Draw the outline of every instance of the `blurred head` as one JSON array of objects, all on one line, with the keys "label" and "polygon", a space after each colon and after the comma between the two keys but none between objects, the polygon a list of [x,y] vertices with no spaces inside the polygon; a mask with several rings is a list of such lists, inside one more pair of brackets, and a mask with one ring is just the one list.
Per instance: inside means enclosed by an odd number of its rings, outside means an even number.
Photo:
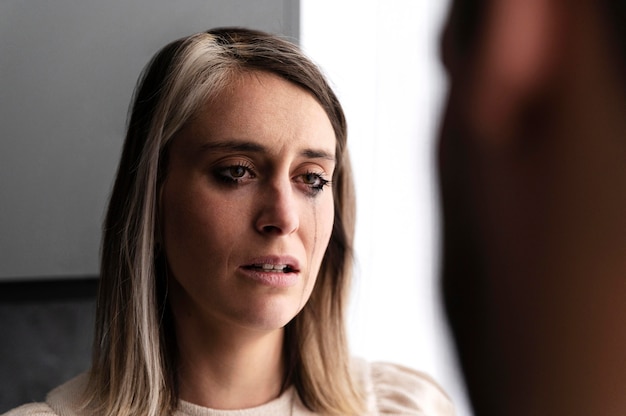
[{"label": "blurred head", "polygon": [[626,121],[625,35],[623,31],[624,2],[528,0],[482,1],[454,0],[443,36],[443,60],[450,78],[450,91],[439,140],[440,189],[443,212],[443,287],[446,307],[472,403],[478,415],[549,414],[598,414],[593,406],[599,403],[616,404],[616,392],[625,389],[624,366],[615,366],[613,351],[626,346],[626,337],[617,324],[625,304],[623,283],[626,228]]},{"label": "blurred head", "polygon": [[[311,408],[331,413],[358,407],[358,396],[348,376],[343,313],[350,278],[354,207],[352,180],[346,146],[347,133],[345,119],[340,104],[318,68],[292,44],[278,37],[248,29],[224,28],[193,35],[168,44],[151,61],[139,82],[132,105],[126,139],[104,227],[101,284],[98,305],[94,362],[91,381],[91,401],[106,409],[118,411],[122,408],[148,410],[151,416],[165,412],[176,404],[176,344],[166,289],[169,257],[175,258],[174,278],[178,280],[188,270],[175,229],[169,226],[176,221],[176,198],[182,198],[167,181],[187,186],[182,174],[181,149],[193,129],[222,129],[217,113],[235,121],[239,115],[230,113],[240,108],[248,87],[272,85],[307,100],[309,108],[317,108],[327,125],[334,168],[329,170],[327,180],[332,181],[324,211],[323,240],[309,255],[314,256],[309,301],[298,306],[301,310],[294,320],[286,319],[285,353],[287,372],[284,385],[295,384],[304,403]],[[274,215],[265,231],[271,233],[282,227]],[[216,175],[240,174],[230,168],[220,170]],[[226,207],[215,205],[213,213],[225,212]],[[236,105],[232,105],[236,94],[242,95]],[[304,172],[297,179],[311,180]],[[219,198],[212,198],[211,204],[220,204]]]}]

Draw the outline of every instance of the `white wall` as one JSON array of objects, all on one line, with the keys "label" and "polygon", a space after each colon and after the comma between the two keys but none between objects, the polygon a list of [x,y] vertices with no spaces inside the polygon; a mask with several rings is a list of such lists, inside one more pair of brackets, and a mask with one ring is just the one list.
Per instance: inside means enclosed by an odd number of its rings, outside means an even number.
[{"label": "white wall", "polygon": [[434,169],[434,144],[445,87],[445,81],[438,62],[439,30],[448,5],[447,1],[319,0],[301,0],[300,34],[302,47],[324,70],[333,83],[346,112],[349,126],[349,146],[353,161],[358,198],[356,247],[357,263],[355,292],[349,318],[351,345],[355,354],[374,360],[394,361],[428,372],[438,380],[453,398],[460,416],[470,414],[457,372],[442,314],[436,277],[438,265],[438,223]]}]

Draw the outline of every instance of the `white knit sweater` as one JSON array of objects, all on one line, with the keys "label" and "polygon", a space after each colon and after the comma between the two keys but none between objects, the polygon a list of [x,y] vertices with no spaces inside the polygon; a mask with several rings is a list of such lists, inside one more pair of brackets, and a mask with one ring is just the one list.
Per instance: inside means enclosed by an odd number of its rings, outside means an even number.
[{"label": "white knit sweater", "polygon": [[[354,365],[355,376],[362,384],[367,394],[367,414],[442,416],[454,416],[453,405],[448,397],[438,385],[427,375],[402,366],[388,363],[370,363],[360,360],[355,360]],[[314,414],[303,405],[294,389],[290,388],[276,399],[257,407],[239,410],[219,410],[202,407],[181,400],[173,416],[255,416],[288,415],[301,416]],[[87,379],[86,374],[82,374],[48,393],[45,403],[35,403],[23,405],[1,416],[85,416],[86,412],[78,410],[78,403]]]}]

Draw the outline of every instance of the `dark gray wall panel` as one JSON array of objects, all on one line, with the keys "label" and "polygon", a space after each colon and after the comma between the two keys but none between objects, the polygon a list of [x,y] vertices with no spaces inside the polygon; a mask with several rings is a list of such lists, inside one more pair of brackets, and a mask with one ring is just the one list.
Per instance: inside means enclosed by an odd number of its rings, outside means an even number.
[{"label": "dark gray wall panel", "polygon": [[97,280],[94,278],[82,280],[5,283],[0,283],[0,413],[23,403],[35,401],[42,401],[49,390],[79,373],[88,369],[90,361],[95,309],[95,297]]}]

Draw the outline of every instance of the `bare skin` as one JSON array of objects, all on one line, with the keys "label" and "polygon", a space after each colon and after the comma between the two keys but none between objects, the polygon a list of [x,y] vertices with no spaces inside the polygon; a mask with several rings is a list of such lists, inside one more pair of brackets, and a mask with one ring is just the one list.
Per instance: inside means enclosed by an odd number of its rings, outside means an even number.
[{"label": "bare skin", "polygon": [[181,361],[178,374],[181,394],[181,398],[189,402],[217,409],[241,409],[257,406],[278,397],[283,381],[284,367],[282,359],[282,332],[274,333],[257,332],[251,331],[246,335],[243,330],[234,336],[232,328],[206,328],[206,332],[202,333],[195,330],[200,324],[180,319],[177,328],[181,335],[178,339]]}]

